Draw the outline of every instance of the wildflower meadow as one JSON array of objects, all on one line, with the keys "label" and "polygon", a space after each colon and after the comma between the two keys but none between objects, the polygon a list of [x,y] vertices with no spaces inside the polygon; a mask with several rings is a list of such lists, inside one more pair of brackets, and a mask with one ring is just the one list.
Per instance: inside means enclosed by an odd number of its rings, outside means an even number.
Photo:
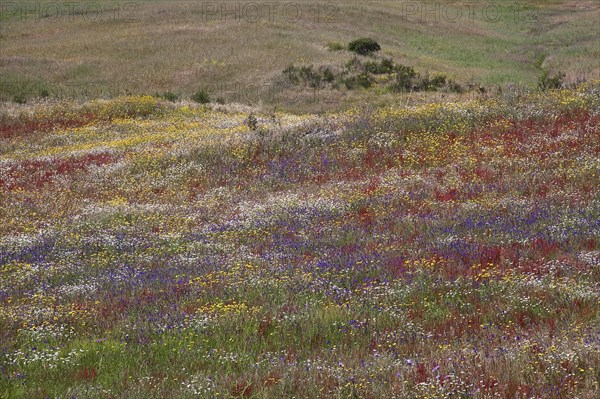
[{"label": "wildflower meadow", "polygon": [[413,106],[354,107],[345,111],[304,115],[262,111],[243,106],[170,102],[150,96],[127,96],[106,100],[61,100],[5,106],[0,114],[0,397],[7,398],[561,398],[600,398],[600,81],[568,89],[474,98],[464,102],[439,101]]}]

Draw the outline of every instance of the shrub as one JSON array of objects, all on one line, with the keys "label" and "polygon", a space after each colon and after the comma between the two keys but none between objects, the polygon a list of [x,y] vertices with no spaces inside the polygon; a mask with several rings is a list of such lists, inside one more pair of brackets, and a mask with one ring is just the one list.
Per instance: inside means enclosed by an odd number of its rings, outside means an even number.
[{"label": "shrub", "polygon": [[258,121],[257,119],[252,112],[248,115],[247,121],[246,119],[246,124],[251,130],[256,131],[258,127]]},{"label": "shrub", "polygon": [[328,83],[331,83],[335,80],[335,76],[331,68],[327,67],[320,67],[320,71],[322,75],[322,80]]},{"label": "shrub", "polygon": [[446,75],[438,75],[431,77],[427,71],[424,75],[419,75],[415,82],[413,84],[415,90],[420,91],[436,91],[441,88],[445,86],[446,82]]},{"label": "shrub", "polygon": [[395,67],[393,60],[388,58],[384,58],[380,63],[379,68],[379,72],[384,74],[388,74],[393,72],[394,70],[394,65]]},{"label": "shrub", "polygon": [[427,72],[426,71],[424,75],[418,74],[417,75],[412,84],[412,88],[414,91],[431,90],[430,80],[429,73]]},{"label": "shrub", "polygon": [[402,65],[395,65],[396,78],[392,88],[397,91],[403,91],[408,90],[413,88],[414,82],[415,77],[416,78],[417,74],[413,68],[408,66]]},{"label": "shrub", "polygon": [[48,98],[50,95],[50,93],[48,89],[44,88],[40,90],[40,97],[44,98]]},{"label": "shrub", "polygon": [[449,80],[447,83],[446,87],[449,92],[459,93],[464,93],[465,91],[464,87],[458,83],[452,80]]},{"label": "shrub", "polygon": [[290,65],[283,71],[283,75],[287,78],[287,80],[293,84],[298,84],[302,83],[307,85],[312,88],[319,88],[323,82],[330,83],[334,82],[336,76],[329,66],[322,66],[317,70],[314,69],[312,65],[308,66],[297,67]]},{"label": "shrub", "polygon": [[542,74],[538,80],[538,86],[540,90],[544,91],[554,89],[560,89],[563,85],[563,81],[565,74],[559,71],[557,75],[550,76],[548,70],[543,70]]},{"label": "shrub", "polygon": [[378,63],[375,61],[371,61],[364,64],[365,73],[367,72],[379,75],[384,74],[391,74],[394,70],[394,61],[388,58],[385,58]]},{"label": "shrub", "polygon": [[346,62],[345,67],[346,70],[350,72],[355,71],[360,71],[364,70],[364,66],[358,57],[354,56],[353,58]]},{"label": "shrub", "polygon": [[445,86],[446,84],[447,79],[446,75],[437,75],[430,79],[430,86],[434,88],[441,88]]},{"label": "shrub", "polygon": [[317,72],[313,70],[313,66],[311,65],[309,66],[305,66],[300,68],[299,74],[302,81],[306,82],[311,88],[319,88],[321,81],[321,75]]},{"label": "shrub", "polygon": [[350,42],[348,46],[348,50],[356,53],[362,55],[368,55],[374,52],[380,51],[381,49],[380,45],[374,40],[369,38],[361,38]]},{"label": "shrub", "polygon": [[200,89],[190,98],[194,101],[201,104],[205,104],[210,102],[210,97],[208,93],[205,89]]},{"label": "shrub", "polygon": [[[305,85],[316,89],[327,83],[331,88],[336,89],[343,85],[350,90],[358,88],[368,88],[377,82],[385,84],[393,79],[393,83],[386,87],[394,91],[421,91],[428,90],[435,91],[439,89],[461,93],[465,90],[461,85],[450,80],[443,74],[429,75],[429,73],[421,74],[417,73],[413,67],[395,63],[391,58],[365,60],[358,56],[354,56],[344,64],[343,68],[339,69],[328,66],[320,66],[317,70],[312,66],[298,66],[290,65],[282,72],[288,81],[296,85]],[[376,79],[376,75],[386,75],[381,79]]]},{"label": "shrub", "polygon": [[343,79],[343,84],[344,83],[347,89],[353,89],[359,87],[365,88],[369,88],[373,84],[373,80],[368,73],[363,72],[357,75],[351,76],[347,78]]},{"label": "shrub", "polygon": [[283,74],[291,83],[296,84],[300,83],[299,70],[299,68],[298,68],[293,65],[289,65],[286,69],[283,70]]},{"label": "shrub", "polygon": [[13,96],[13,102],[17,103],[18,104],[25,104],[26,102],[26,96],[22,93],[18,93]]}]

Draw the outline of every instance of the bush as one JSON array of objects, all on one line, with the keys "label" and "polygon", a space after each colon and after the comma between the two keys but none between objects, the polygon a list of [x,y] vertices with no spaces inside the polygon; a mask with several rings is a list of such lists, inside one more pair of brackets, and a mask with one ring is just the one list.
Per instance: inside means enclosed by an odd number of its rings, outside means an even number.
[{"label": "bush", "polygon": [[13,96],[13,102],[17,103],[18,104],[24,104],[27,102],[26,97],[23,93],[18,93]]},{"label": "bush", "polygon": [[353,58],[346,62],[345,66],[346,70],[350,72],[357,71],[362,71],[364,70],[364,66],[358,57],[354,56]]},{"label": "bush", "polygon": [[319,69],[322,75],[322,80],[328,83],[332,83],[335,79],[335,76],[332,70],[328,67],[320,67],[320,69]]},{"label": "bush", "polygon": [[414,84],[414,80],[417,76],[417,74],[413,68],[408,66],[402,65],[396,65],[394,69],[396,73],[396,78],[392,88],[397,91],[402,91],[411,90]]},{"label": "bush", "polygon": [[348,77],[343,80],[344,85],[345,84],[346,88],[350,90],[359,87],[365,88],[369,88],[373,84],[373,80],[368,73],[360,73],[360,74]]},{"label": "bush", "polygon": [[210,102],[210,97],[208,93],[205,89],[200,89],[190,98],[194,101],[201,104],[205,104]]},{"label": "bush", "polygon": [[565,74],[559,71],[557,75],[553,76],[549,76],[549,72],[545,69],[542,74],[538,80],[538,86],[540,90],[544,91],[554,89],[560,89],[563,85],[563,81]]},{"label": "bush", "polygon": [[364,66],[365,72],[372,73],[378,75],[387,74],[391,74],[394,70],[394,61],[388,58],[384,58],[378,63],[375,61],[367,62]]},{"label": "bush", "polygon": [[312,88],[318,88],[320,85],[322,79],[320,73],[313,70],[313,65],[306,67],[301,67],[299,73],[301,79],[305,82]]},{"label": "bush", "polygon": [[323,82],[330,83],[334,82],[336,76],[329,66],[322,66],[317,70],[314,69],[312,65],[308,66],[296,67],[294,65],[290,65],[283,71],[283,75],[287,78],[287,80],[293,84],[298,84],[302,83],[307,85],[312,88],[319,88]]},{"label": "bush", "polygon": [[441,88],[445,86],[446,84],[447,79],[446,75],[435,75],[429,82],[431,87],[436,88]]},{"label": "bush", "polygon": [[246,119],[246,124],[251,130],[256,131],[258,128],[258,120],[254,115],[252,112],[248,115],[247,121]]},{"label": "bush", "polygon": [[[421,74],[417,73],[413,67],[395,63],[392,58],[387,58],[367,60],[357,56],[352,56],[341,69],[333,68],[329,66],[321,66],[316,70],[312,65],[297,67],[293,65],[288,66],[283,72],[288,81],[295,85],[304,85],[316,89],[324,85],[336,89],[343,85],[350,90],[358,88],[369,88],[377,82],[386,84],[393,79],[393,83],[386,87],[391,90],[400,92],[409,91],[436,91],[440,89],[460,93],[466,91],[461,85],[449,79],[443,74],[429,75],[429,73]],[[376,75],[386,75],[381,79],[376,79]],[[470,90],[476,90],[473,86]]]},{"label": "bush", "polygon": [[350,42],[348,46],[348,50],[356,53],[362,55],[368,55],[374,52],[380,51],[381,49],[380,45],[374,40],[369,38],[361,38]]},{"label": "bush", "polygon": [[300,84],[299,69],[293,65],[289,65],[286,69],[284,69],[282,73],[286,77],[288,81],[294,84]]},{"label": "bush", "polygon": [[447,83],[446,87],[449,92],[459,93],[464,93],[465,91],[464,87],[458,83],[452,80],[449,80]]}]

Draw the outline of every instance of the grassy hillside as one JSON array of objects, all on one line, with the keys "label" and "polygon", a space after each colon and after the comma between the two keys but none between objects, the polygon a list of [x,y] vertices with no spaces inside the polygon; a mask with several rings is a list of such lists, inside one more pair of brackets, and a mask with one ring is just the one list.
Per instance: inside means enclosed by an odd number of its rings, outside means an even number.
[{"label": "grassy hillside", "polygon": [[263,114],[241,106],[193,106],[163,102],[153,97],[127,97],[106,101],[11,106],[2,110],[0,128],[0,396],[7,398],[295,398],[597,398],[600,391],[600,192],[600,86],[598,82],[576,89],[457,103],[446,102],[406,108],[357,109],[321,115]]},{"label": "grassy hillside", "polygon": [[332,42],[346,44],[357,37],[370,36],[379,41],[384,53],[421,71],[446,73],[454,80],[491,86],[512,83],[535,85],[542,69],[566,72],[569,82],[584,78],[600,78],[599,26],[600,6],[596,1],[564,1],[494,2],[492,8],[489,2],[454,2],[447,8],[440,2],[369,1],[364,3],[351,1],[312,3],[249,3],[231,1],[209,2],[193,1],[95,2],[93,7],[78,3],[66,7],[55,2],[3,2],[0,18],[0,98],[10,100],[15,97],[29,99],[43,94],[80,97],[97,97],[170,91],[187,98],[200,87],[207,87],[213,98],[220,97],[229,102],[275,105],[290,110],[321,110],[345,108],[354,104],[381,100],[380,94],[370,91],[321,93],[315,106],[314,92],[281,88],[281,71],[291,63],[298,65],[342,64],[350,57],[346,51],[329,51],[327,45]]},{"label": "grassy hillside", "polygon": [[[320,2],[138,1],[59,2],[0,1],[0,398],[227,398],[284,399],[599,398],[600,394],[600,5],[599,1],[326,1]],[[379,54],[356,57],[345,46],[356,38],[372,38],[382,46]]]}]

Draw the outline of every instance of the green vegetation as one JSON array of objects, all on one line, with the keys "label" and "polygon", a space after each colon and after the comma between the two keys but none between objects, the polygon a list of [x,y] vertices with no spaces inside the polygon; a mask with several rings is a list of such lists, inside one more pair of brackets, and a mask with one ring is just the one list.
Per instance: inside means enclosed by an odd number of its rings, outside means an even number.
[{"label": "green vegetation", "polygon": [[195,102],[202,104],[206,104],[210,102],[210,96],[208,92],[204,89],[199,89],[199,90],[195,92],[191,99]]},{"label": "green vegetation", "polygon": [[167,92],[156,94],[156,97],[161,98],[168,101],[173,102],[175,102],[179,100],[179,96],[173,92],[167,91]]},{"label": "green vegetation", "polygon": [[538,81],[538,88],[543,91],[551,89],[559,89],[563,86],[564,82],[565,74],[561,72],[553,76],[550,76],[548,71],[544,70],[543,71]]},{"label": "green vegetation", "polygon": [[340,67],[323,65],[316,68],[312,65],[298,67],[291,65],[282,71],[286,81],[296,86],[303,86],[315,89],[325,88],[338,89],[344,87],[349,90],[361,88],[366,89],[376,85],[384,88],[388,91],[397,92],[412,92],[444,90],[459,93],[465,91],[461,85],[451,80],[447,79],[446,75],[438,74],[430,78],[429,73],[422,74],[418,73],[411,67],[395,63],[392,59],[385,57],[378,61],[374,60],[365,61],[358,57],[354,57]]},{"label": "green vegetation", "polygon": [[348,50],[364,56],[372,54],[372,53],[380,51],[381,49],[380,45],[374,40],[369,38],[361,38],[351,41],[348,45]]},{"label": "green vegetation", "polygon": [[258,129],[258,120],[255,115],[251,112],[248,116],[246,123],[246,124],[250,130],[255,131]]}]

